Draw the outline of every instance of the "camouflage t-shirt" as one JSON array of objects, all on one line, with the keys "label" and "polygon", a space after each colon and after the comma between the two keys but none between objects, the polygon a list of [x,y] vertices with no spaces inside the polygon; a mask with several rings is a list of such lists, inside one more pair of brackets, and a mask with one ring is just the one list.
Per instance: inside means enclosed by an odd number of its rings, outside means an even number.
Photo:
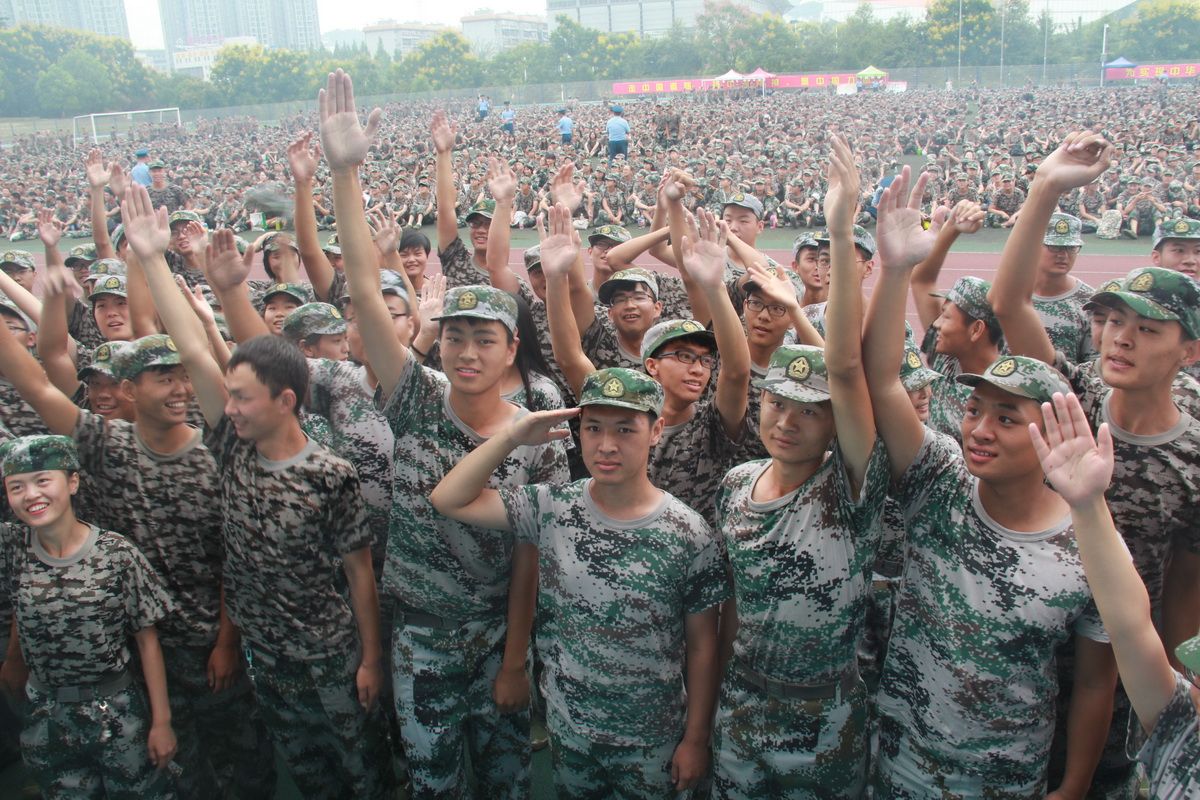
[{"label": "camouflage t-shirt", "polygon": [[50,432],[39,414],[24,400],[11,382],[4,378],[0,378],[0,419],[13,435],[18,437],[47,434]]},{"label": "camouflage t-shirt", "polygon": [[68,331],[71,337],[75,339],[80,351],[90,351],[102,344],[106,341],[95,320],[93,309],[89,303],[77,298],[72,302],[68,315]]},{"label": "camouflage t-shirt", "polygon": [[160,641],[166,646],[211,647],[218,632],[223,551],[221,539],[221,510],[218,504],[218,477],[216,461],[203,443],[200,431],[194,431],[189,443],[173,454],[154,453],[139,436],[132,422],[110,420],[81,409],[73,436],[78,445],[81,467],[88,474],[96,523],[110,529],[121,528],[160,576],[178,611],[159,626]]},{"label": "camouflage t-shirt", "polygon": [[[442,373],[420,366],[409,356],[391,396],[385,399],[383,412],[396,437],[391,519],[383,583],[384,591],[409,609],[462,621],[505,615],[514,542],[512,534],[465,525],[437,513],[428,497],[447,472],[486,439],[465,424],[449,405],[450,382]],[[537,447],[519,447],[511,453],[489,479],[489,488],[565,481],[568,477],[566,455],[561,441]]]},{"label": "camouflage t-shirt", "polygon": [[930,368],[940,373],[944,378],[932,382],[930,386],[931,392],[927,427],[945,435],[956,441],[961,442],[961,426],[965,413],[965,406],[973,391],[972,387],[957,382],[956,377],[962,370],[956,358],[936,352],[937,331],[931,326],[927,331],[921,348],[930,364]]},{"label": "camouflage t-shirt", "polygon": [[1092,287],[1081,281],[1076,280],[1076,286],[1066,293],[1051,297],[1033,295],[1033,304],[1055,349],[1064,352],[1073,363],[1082,363],[1092,358],[1095,353],[1092,342],[1089,312],[1084,311],[1083,306],[1095,291]]},{"label": "camouflage t-shirt", "polygon": [[655,275],[658,286],[658,300],[663,304],[660,319],[666,320],[675,319],[693,319],[690,303],[684,283],[681,276],[656,272]]},{"label": "camouflage t-shirt", "polygon": [[33,533],[25,525],[0,525],[0,585],[13,604],[23,656],[33,676],[50,687],[98,684],[129,667],[131,635],[166,618],[177,609],[151,566],[133,544],[120,535],[91,526],[89,536],[77,552],[63,559],[50,556]]},{"label": "camouflage t-shirt", "polygon": [[1107,641],[1085,579],[1069,515],[1041,532],[1018,532],[1003,527],[988,515],[979,497],[978,480],[968,472],[958,444],[927,430],[919,454],[891,492],[904,510],[908,534],[907,560],[897,599],[893,630],[877,698],[878,712],[938,759],[928,767],[935,781],[940,763],[975,776],[987,784],[1020,785],[1043,774],[1053,731],[1058,686],[1054,651],[1075,633],[1097,641]]},{"label": "camouflage t-shirt", "polygon": [[531,371],[529,375],[530,392],[527,392],[523,384],[516,389],[502,395],[502,399],[518,406],[526,408],[531,411],[539,411],[565,408],[563,398],[556,383],[548,377],[540,373]]},{"label": "camouflage t-shirt", "polygon": [[749,429],[744,418],[739,436],[736,441],[728,435],[716,404],[710,400],[703,400],[695,404],[693,416],[685,422],[665,427],[660,440],[650,453],[649,474],[652,482],[701,514],[710,525],[715,521],[715,504],[717,491],[726,472],[735,464],[741,442],[745,440]]},{"label": "camouflage t-shirt", "polygon": [[838,447],[802,486],[782,497],[764,502],[752,498],[753,488],[772,462],[764,459],[733,467],[724,479],[717,501],[717,529],[721,532],[732,574],[737,605],[738,628],[734,642],[734,656],[746,667],[774,679],[809,685],[834,681],[854,662],[880,533],[880,517],[888,484],[887,452],[878,440],[870,457],[863,487],[856,500]]},{"label": "camouflage t-shirt", "polygon": [[351,464],[310,440],[299,454],[281,462],[264,459],[251,441],[239,439],[229,418],[223,416],[205,441],[220,466],[220,503],[223,510],[223,538],[225,549],[224,583],[227,612],[247,642],[277,657],[314,660],[352,651],[357,632],[348,599],[336,588],[335,575],[339,557],[371,545],[371,532],[357,477]]},{"label": "camouflage t-shirt", "polygon": [[708,525],[697,514],[665,491],[656,510],[638,519],[617,520],[602,512],[590,495],[590,478],[568,484],[509,486],[500,491],[509,520],[518,540],[536,545],[539,551],[539,598],[536,641],[544,666],[542,685],[548,707],[571,725],[572,732],[600,744],[622,746],[656,746],[677,741],[683,733],[685,617],[711,609],[728,597],[728,583],[718,543]]},{"label": "camouflage t-shirt", "polygon": [[641,371],[644,367],[639,353],[630,352],[621,344],[615,327],[609,316],[608,308],[598,303],[595,306],[595,317],[591,325],[582,333],[581,340],[583,351],[596,369],[619,367]]},{"label": "camouflage t-shirt", "polygon": [[1148,739],[1136,757],[1145,765],[1151,797],[1163,800],[1183,800],[1200,796],[1200,772],[1196,769],[1200,761],[1200,716],[1192,700],[1190,683],[1176,672],[1174,692],[1170,701],[1162,711]]}]

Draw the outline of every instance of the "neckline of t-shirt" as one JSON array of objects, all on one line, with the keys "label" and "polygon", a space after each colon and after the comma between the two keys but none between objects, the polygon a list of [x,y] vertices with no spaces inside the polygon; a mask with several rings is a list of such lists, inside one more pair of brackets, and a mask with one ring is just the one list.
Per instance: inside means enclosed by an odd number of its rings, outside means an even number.
[{"label": "neckline of t-shirt", "polygon": [[[452,387],[447,383],[443,390],[442,402],[443,410],[447,417],[456,427],[470,438],[477,444],[481,444],[489,439],[483,436],[461,419],[454,410],[448,398]],[[502,402],[507,402],[517,407],[518,411],[511,421],[515,421],[530,413],[527,409],[508,400],[502,396]]]},{"label": "neckline of t-shirt", "polygon": [[313,439],[308,436],[305,446],[295,455],[286,459],[278,460],[272,460],[268,459],[256,450],[256,456],[261,467],[270,472],[278,472],[289,468],[307,459],[320,445]]},{"label": "neckline of t-shirt", "polygon": [[1107,423],[1114,438],[1126,443],[1139,446],[1160,446],[1171,442],[1183,434],[1192,422],[1192,417],[1180,408],[1179,413],[1179,418],[1176,424],[1168,430],[1158,434],[1140,435],[1132,433],[1122,428],[1113,421],[1110,411],[1110,403],[1112,395],[1112,390],[1106,393],[1101,402],[1101,420]]},{"label": "neckline of t-shirt", "polygon": [[699,401],[692,404],[692,414],[684,421],[671,425],[664,426],[663,435],[664,439],[669,436],[673,436],[685,428],[699,418],[704,410],[704,407],[709,401]]},{"label": "neckline of t-shirt", "polygon": [[132,424],[135,440],[138,446],[147,457],[159,462],[169,462],[181,459],[201,444],[202,436],[201,431],[192,428],[192,435],[187,443],[179,449],[170,453],[159,452],[150,447],[141,436],[136,424]]},{"label": "neckline of t-shirt", "polygon": [[747,509],[756,513],[769,513],[790,504],[801,492],[806,491],[823,472],[834,457],[830,452],[818,468],[807,480],[794,490],[776,499],[764,502],[753,500],[754,489],[758,482],[772,463],[772,459],[766,459],[751,480],[747,494]]},{"label": "neckline of t-shirt", "polygon": [[1070,514],[1066,515],[1051,527],[1043,530],[1030,532],[1013,530],[999,523],[985,510],[979,491],[979,479],[973,477],[971,494],[973,507],[979,517],[987,527],[1002,537],[1015,542],[1030,543],[1044,541],[1069,529],[1072,524]]},{"label": "neckline of t-shirt", "polygon": [[595,479],[589,477],[584,481],[583,492],[585,506],[588,510],[592,514],[608,527],[619,529],[633,529],[647,527],[665,513],[671,496],[666,492],[660,489],[660,501],[652,511],[640,517],[632,519],[619,519],[612,517],[601,510],[593,498],[590,489]]},{"label": "neckline of t-shirt", "polygon": [[89,524],[89,534],[76,552],[65,558],[60,558],[52,556],[46,551],[36,533],[32,533],[32,548],[36,557],[44,564],[54,567],[66,567],[78,563],[90,554],[94,548],[100,531],[96,525]]},{"label": "neckline of t-shirt", "polygon": [[1081,289],[1082,283],[1078,278],[1072,278],[1076,282],[1072,288],[1065,292],[1057,295],[1049,296],[1033,294],[1033,301],[1051,302],[1068,299]]}]

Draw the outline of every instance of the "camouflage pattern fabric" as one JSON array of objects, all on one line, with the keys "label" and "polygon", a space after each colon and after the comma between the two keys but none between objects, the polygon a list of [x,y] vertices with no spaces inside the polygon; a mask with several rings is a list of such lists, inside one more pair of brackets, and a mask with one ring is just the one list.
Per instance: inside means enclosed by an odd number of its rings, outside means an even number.
[{"label": "camouflage pattern fabric", "polygon": [[136,683],[96,702],[60,703],[30,686],[26,690],[30,703],[21,734],[22,758],[45,799],[87,797],[122,797],[152,800],[173,800],[176,795],[169,772],[158,770],[149,759],[147,751],[150,711],[141,686]]},{"label": "camouflage pattern fabric", "polygon": [[593,322],[581,335],[581,343],[585,354],[594,366],[598,369],[613,367],[620,367],[639,371],[644,367],[639,353],[630,352],[621,344],[615,327],[609,316],[609,308],[597,302],[595,306],[595,316]]},{"label": "camouflage pattern fabric", "polygon": [[741,442],[750,436],[749,424],[744,419],[738,440],[731,439],[726,430],[719,411],[712,401],[703,400],[696,404],[692,417],[683,423],[665,427],[661,438],[650,453],[649,472],[652,483],[673,495],[698,512],[711,525],[715,520],[717,491],[726,472],[736,464]]},{"label": "camouflage pattern fabric", "polygon": [[223,516],[223,540],[225,548],[224,585],[227,612],[249,646],[280,658],[311,659],[329,658],[351,650],[357,633],[348,599],[335,587],[335,568],[339,557],[371,545],[371,532],[357,477],[351,464],[310,440],[301,452],[287,461],[271,462],[261,458],[252,442],[239,439],[228,417],[223,417],[205,441],[220,467],[219,495]]},{"label": "camouflage pattern fabric", "polygon": [[658,299],[662,306],[661,319],[692,319],[692,313],[686,288],[681,277],[672,274],[656,273],[658,288]]},{"label": "camouflage pattern fabric", "polygon": [[1071,362],[1080,363],[1089,360],[1095,355],[1091,334],[1090,315],[1083,307],[1095,290],[1084,282],[1076,280],[1076,286],[1068,292],[1054,297],[1033,296],[1033,305],[1055,349],[1066,353]]},{"label": "camouflage pattern fabric", "polygon": [[353,642],[345,651],[311,659],[280,657],[251,645],[249,652],[250,672],[268,730],[303,798],[384,798],[392,796],[391,763],[386,757],[385,731],[379,706],[367,712],[359,705],[355,679],[360,657]]},{"label": "camouflage pattern fabric", "polygon": [[515,334],[518,311],[516,303],[512,296],[487,284],[473,284],[449,289],[446,293],[442,312],[438,315],[431,317],[432,321],[460,318],[501,322],[511,332]]},{"label": "camouflage pattern fabric", "polygon": [[507,628],[501,616],[466,622],[449,632],[406,622],[399,616],[392,635],[395,705],[416,798],[464,798],[468,784],[465,759],[468,755],[478,788],[475,796],[489,800],[520,800],[528,796],[530,784],[530,717],[528,709],[500,715],[492,698],[492,686],[502,663]]},{"label": "camouflage pattern fabric", "polygon": [[22,437],[5,442],[0,448],[0,471],[5,477],[48,470],[78,471],[80,467],[79,456],[75,443],[68,437],[57,435],[38,435]]},{"label": "camouflage pattern fabric", "polygon": [[301,428],[308,438],[324,448],[332,450],[334,441],[334,435],[329,420],[323,416],[303,409],[300,415],[300,424]]},{"label": "camouflage pattern fabric", "polygon": [[81,350],[92,350],[104,343],[106,339],[96,322],[92,307],[77,298],[73,298],[68,313],[68,332],[71,337],[76,340]]},{"label": "camouflage pattern fabric", "polygon": [[556,383],[550,378],[537,372],[531,372],[529,378],[531,392],[527,393],[523,384],[511,392],[503,394],[502,398],[510,403],[526,408],[531,411],[558,409],[565,407],[562,395]]},{"label": "camouflage pattern fabric", "polygon": [[955,379],[962,371],[957,359],[945,354],[936,353],[937,331],[931,326],[927,331],[922,346],[922,350],[929,362],[931,368],[944,376],[943,380],[935,381],[931,386],[930,412],[927,427],[961,443],[961,425],[965,412],[965,405],[973,390]]},{"label": "camouflage pattern fabric", "polygon": [[908,520],[908,557],[897,603],[892,635],[876,702],[880,717],[879,756],[872,783],[877,797],[927,797],[931,786],[967,797],[1028,797],[1044,790],[1046,762],[1054,725],[1054,700],[1058,692],[1053,651],[1075,634],[1106,642],[1082,569],[1069,516],[1041,533],[1018,533],[1002,527],[987,515],[979,498],[977,480],[967,470],[958,446],[928,430],[920,452],[892,491]]},{"label": "camouflage pattern fabric", "polygon": [[567,722],[558,718],[551,713],[546,721],[549,730],[555,794],[558,800],[607,800],[614,797],[670,800],[692,794],[676,792],[670,780],[670,768],[676,745],[673,740],[654,745],[617,745],[596,743],[573,732]]},{"label": "camouflage pattern fabric", "polygon": [[[540,686],[552,732],[596,744],[641,748],[675,747],[684,731],[684,626],[687,616],[712,609],[729,595],[717,540],[700,516],[665,491],[657,508],[639,519],[619,520],[604,514],[591,498],[589,479],[567,484],[520,486],[500,490],[508,520],[519,539],[538,547],[539,577],[537,648],[544,666]],[[614,634],[613,619],[621,619],[620,632]]]},{"label": "camouflage pattern fabric", "polygon": [[1146,768],[1151,798],[1188,798],[1200,795],[1200,775],[1195,768],[1200,761],[1200,718],[1191,699],[1191,684],[1176,672],[1174,693],[1170,701],[1162,711],[1148,739],[1138,754],[1138,759]]},{"label": "camouflage pattern fabric", "polygon": [[15,436],[44,435],[50,432],[38,413],[21,397],[12,383],[0,377],[0,415],[2,421]]}]

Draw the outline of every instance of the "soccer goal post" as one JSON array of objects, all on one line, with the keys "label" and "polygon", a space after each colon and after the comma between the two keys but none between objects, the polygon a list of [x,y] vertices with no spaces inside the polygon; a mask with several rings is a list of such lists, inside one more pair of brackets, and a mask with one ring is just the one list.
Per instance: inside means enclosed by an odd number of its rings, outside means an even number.
[{"label": "soccer goal post", "polygon": [[109,138],[113,132],[127,132],[138,124],[159,123],[174,121],[176,125],[182,125],[180,109],[176,107],[86,114],[73,117],[73,134],[74,146],[78,147],[81,142],[88,142],[93,145],[98,144],[100,140]]}]

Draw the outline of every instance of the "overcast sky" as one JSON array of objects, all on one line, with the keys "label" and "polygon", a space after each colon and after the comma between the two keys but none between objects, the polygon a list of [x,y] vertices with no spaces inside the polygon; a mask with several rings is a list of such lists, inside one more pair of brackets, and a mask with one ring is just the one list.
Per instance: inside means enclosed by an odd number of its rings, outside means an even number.
[{"label": "overcast sky", "polygon": [[[338,29],[360,29],[364,26],[388,18],[403,22],[411,21],[452,25],[458,27],[460,18],[485,8],[487,4],[478,0],[440,0],[435,3],[397,3],[389,9],[375,0],[317,0],[322,32]],[[125,0],[130,34],[136,49],[157,49],[163,46],[157,0]],[[545,15],[545,0],[501,0],[490,8],[497,11]]]}]

